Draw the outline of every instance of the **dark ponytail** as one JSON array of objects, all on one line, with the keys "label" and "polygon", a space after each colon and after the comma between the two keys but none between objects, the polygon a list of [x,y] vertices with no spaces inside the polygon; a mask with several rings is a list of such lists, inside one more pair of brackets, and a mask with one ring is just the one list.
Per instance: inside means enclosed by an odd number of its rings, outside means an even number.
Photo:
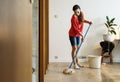
[{"label": "dark ponytail", "polygon": [[[80,15],[78,17],[79,23],[81,24],[83,19],[82,12],[80,12]],[[77,9],[81,9],[79,5],[74,5],[73,7],[73,11],[75,11]]]},{"label": "dark ponytail", "polygon": [[81,24],[83,20],[82,12],[81,11],[79,17],[78,15],[79,24]]}]

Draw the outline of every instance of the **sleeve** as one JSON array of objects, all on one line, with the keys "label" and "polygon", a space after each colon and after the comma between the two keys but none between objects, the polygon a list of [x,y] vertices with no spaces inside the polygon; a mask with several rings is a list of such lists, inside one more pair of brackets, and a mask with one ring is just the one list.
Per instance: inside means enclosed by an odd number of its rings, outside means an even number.
[{"label": "sleeve", "polygon": [[79,26],[79,25],[76,18],[72,17],[71,24],[72,22],[72,26],[75,31],[75,33],[79,33],[79,28],[78,30]]},{"label": "sleeve", "polygon": [[83,19],[82,21],[85,23],[89,23],[89,21],[84,19],[84,15],[82,11],[82,15]]},{"label": "sleeve", "polygon": [[81,10],[82,18],[83,23],[85,20],[84,18],[84,14]]}]

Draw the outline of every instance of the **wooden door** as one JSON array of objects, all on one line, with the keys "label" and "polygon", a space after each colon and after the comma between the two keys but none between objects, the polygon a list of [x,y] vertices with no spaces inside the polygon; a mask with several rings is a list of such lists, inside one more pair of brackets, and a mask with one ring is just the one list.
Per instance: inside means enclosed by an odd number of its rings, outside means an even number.
[{"label": "wooden door", "polygon": [[32,5],[30,2],[30,0],[0,0],[0,82],[32,82]]},{"label": "wooden door", "polygon": [[40,26],[39,24],[40,28],[40,31],[39,29],[40,34],[39,39],[40,37],[40,46],[39,44],[40,48],[39,52],[40,50],[40,56],[39,54],[40,59],[39,57],[40,61],[39,60],[40,64],[39,62],[40,66],[39,68],[40,74],[39,72],[40,76],[40,79],[39,77],[40,82],[44,82],[44,76],[46,73],[47,67],[48,69],[49,59],[49,0],[40,0],[39,4],[40,4],[39,8],[40,6]]}]

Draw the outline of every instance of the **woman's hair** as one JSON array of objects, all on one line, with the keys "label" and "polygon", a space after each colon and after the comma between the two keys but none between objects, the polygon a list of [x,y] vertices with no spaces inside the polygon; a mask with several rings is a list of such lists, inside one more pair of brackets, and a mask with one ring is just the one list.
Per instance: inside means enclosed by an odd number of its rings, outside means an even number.
[{"label": "woman's hair", "polygon": [[79,5],[74,5],[73,7],[73,11],[75,11],[77,9],[81,9]]},{"label": "woman's hair", "polygon": [[[81,23],[83,19],[82,12],[80,10],[80,15],[78,17],[79,23]],[[81,9],[79,5],[74,5],[73,7],[73,11],[75,11],[77,9]]]}]

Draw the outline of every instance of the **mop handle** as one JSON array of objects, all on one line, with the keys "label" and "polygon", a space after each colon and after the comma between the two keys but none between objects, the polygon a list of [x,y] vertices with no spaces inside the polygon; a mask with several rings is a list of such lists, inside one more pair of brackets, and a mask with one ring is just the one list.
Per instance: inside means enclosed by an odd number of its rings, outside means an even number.
[{"label": "mop handle", "polygon": [[[74,57],[73,58],[73,59],[69,67],[70,69],[72,65],[73,64],[76,57],[78,53],[78,52],[80,49],[83,42],[82,43],[81,41],[80,46],[77,51]],[[91,25],[89,25],[85,33],[84,38],[84,40],[89,30]]]}]

